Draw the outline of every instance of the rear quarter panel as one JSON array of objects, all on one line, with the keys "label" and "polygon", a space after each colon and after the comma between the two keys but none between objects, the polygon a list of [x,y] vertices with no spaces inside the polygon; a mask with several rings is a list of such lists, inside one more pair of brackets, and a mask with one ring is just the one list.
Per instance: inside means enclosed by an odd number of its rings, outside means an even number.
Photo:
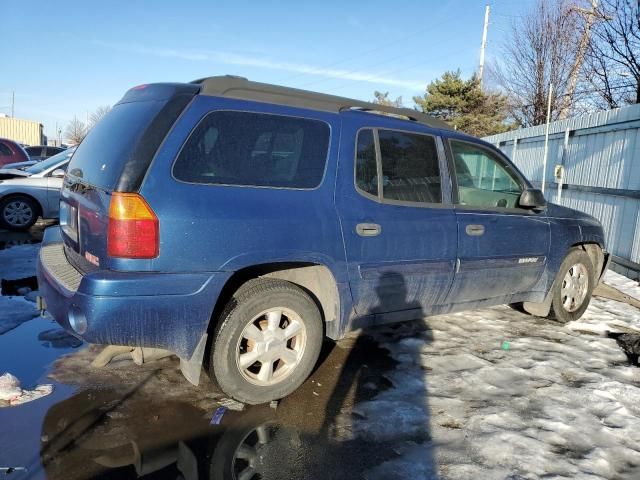
[{"label": "rear quarter panel", "polygon": [[[153,270],[170,272],[231,271],[262,263],[297,261],[319,263],[327,266],[332,272],[337,282],[346,281],[344,250],[334,203],[334,191],[340,128],[339,115],[244,101],[203,96],[197,96],[178,120],[160,148],[143,182],[141,193],[158,216],[160,225],[160,254],[150,265]],[[214,110],[252,111],[317,119],[328,123],[331,131],[328,159],[323,181],[317,189],[309,190],[192,184],[176,180],[172,174],[172,166],[190,132],[205,115]]]}]

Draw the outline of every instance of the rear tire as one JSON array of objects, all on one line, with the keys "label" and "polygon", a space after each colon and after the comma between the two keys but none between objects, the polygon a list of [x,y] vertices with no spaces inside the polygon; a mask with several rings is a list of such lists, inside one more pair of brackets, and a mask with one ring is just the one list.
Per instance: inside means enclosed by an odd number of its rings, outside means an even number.
[{"label": "rear tire", "polygon": [[298,388],[309,376],[318,359],[323,339],[323,326],[320,311],[308,294],[298,286],[284,280],[272,279],[258,279],[239,289],[224,309],[212,340],[210,363],[210,374],[222,391],[232,398],[247,404],[260,404],[285,397]]},{"label": "rear tire", "polygon": [[19,231],[28,229],[35,224],[39,216],[40,210],[39,206],[36,201],[27,196],[19,195],[14,195],[0,200],[0,226],[9,230]]},{"label": "rear tire", "polygon": [[581,249],[577,248],[570,251],[560,267],[552,288],[552,302],[549,317],[563,323],[578,320],[588,308],[594,287],[594,269],[590,259],[586,252]]}]

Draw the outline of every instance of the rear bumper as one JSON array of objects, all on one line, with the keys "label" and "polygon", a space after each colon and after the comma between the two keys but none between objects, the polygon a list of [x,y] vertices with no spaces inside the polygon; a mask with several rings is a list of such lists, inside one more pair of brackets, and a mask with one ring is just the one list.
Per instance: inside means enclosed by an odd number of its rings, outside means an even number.
[{"label": "rear bumper", "polygon": [[180,358],[189,359],[206,331],[218,296],[230,273],[226,272],[183,273],[131,272],[97,271],[83,275],[70,264],[65,256],[59,226],[46,229],[38,259],[37,270],[39,289],[46,302],[47,309],[58,323],[71,332],[70,316],[83,316],[87,326],[86,331],[79,337],[91,343],[163,348],[176,353]]}]

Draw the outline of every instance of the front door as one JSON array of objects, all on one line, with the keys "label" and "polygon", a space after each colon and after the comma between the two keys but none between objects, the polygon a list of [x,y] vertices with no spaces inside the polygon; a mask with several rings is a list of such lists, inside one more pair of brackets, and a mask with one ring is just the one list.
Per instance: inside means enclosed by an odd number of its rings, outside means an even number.
[{"label": "front door", "polygon": [[550,234],[549,223],[542,212],[519,208],[518,203],[520,195],[526,185],[519,173],[496,152],[485,146],[468,141],[450,139],[449,150],[455,174],[453,187],[458,227],[458,261],[457,270],[450,296],[450,303],[465,303],[535,291],[545,287],[538,283],[544,271],[549,248]]},{"label": "front door", "polygon": [[345,243],[349,278],[356,314],[363,315],[402,312],[408,317],[428,313],[430,306],[443,304],[452,282],[456,256],[457,230],[455,214],[451,204],[442,201],[451,194],[443,185],[442,172],[447,168],[441,141],[435,136],[422,133],[371,128],[343,132],[342,138],[357,138],[356,144],[342,144],[340,157],[341,169],[338,179],[336,200]]}]

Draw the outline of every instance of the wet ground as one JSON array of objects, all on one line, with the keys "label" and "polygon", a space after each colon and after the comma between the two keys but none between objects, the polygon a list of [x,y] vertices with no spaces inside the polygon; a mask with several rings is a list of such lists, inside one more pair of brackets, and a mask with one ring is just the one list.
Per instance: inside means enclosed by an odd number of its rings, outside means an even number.
[{"label": "wet ground", "polygon": [[[390,444],[355,441],[334,442],[333,420],[356,402],[367,400],[391,384],[381,375],[397,363],[369,337],[359,341],[348,339],[337,345],[328,341],[324,346],[320,364],[306,384],[293,395],[279,402],[277,406],[244,407],[224,398],[206,378],[200,388],[193,387],[182,378],[176,357],[140,366],[127,359],[114,362],[105,369],[95,370],[89,365],[101,348],[81,344],[74,338],[63,334],[52,319],[35,316],[0,336],[0,375],[7,370],[21,380],[23,388],[32,388],[39,384],[54,384],[54,394],[17,407],[0,408],[0,477],[15,478],[188,478],[237,479],[280,478],[359,478],[366,468],[395,456]],[[31,232],[18,234],[0,231],[0,250],[37,242],[42,238],[42,225],[37,225]]]},{"label": "wet ground", "polygon": [[[445,478],[458,479],[591,478],[640,478],[639,406],[640,378],[613,339],[580,332],[603,318],[637,322],[636,298],[606,287],[581,326],[575,330],[500,307],[382,327],[353,335],[337,343],[326,342],[317,369],[300,389],[276,406],[243,407],[224,398],[207,379],[197,388],[183,380],[174,357],[139,366],[125,358],[98,370],[89,365],[101,348],[82,344],[60,331],[51,319],[34,314],[0,335],[0,374],[9,370],[28,389],[44,383],[55,386],[51,395],[23,405],[0,408],[0,477],[71,479],[100,478],[269,479]],[[39,241],[43,228],[37,225],[30,234],[15,235],[0,231],[0,248],[30,253],[19,244]]]}]

